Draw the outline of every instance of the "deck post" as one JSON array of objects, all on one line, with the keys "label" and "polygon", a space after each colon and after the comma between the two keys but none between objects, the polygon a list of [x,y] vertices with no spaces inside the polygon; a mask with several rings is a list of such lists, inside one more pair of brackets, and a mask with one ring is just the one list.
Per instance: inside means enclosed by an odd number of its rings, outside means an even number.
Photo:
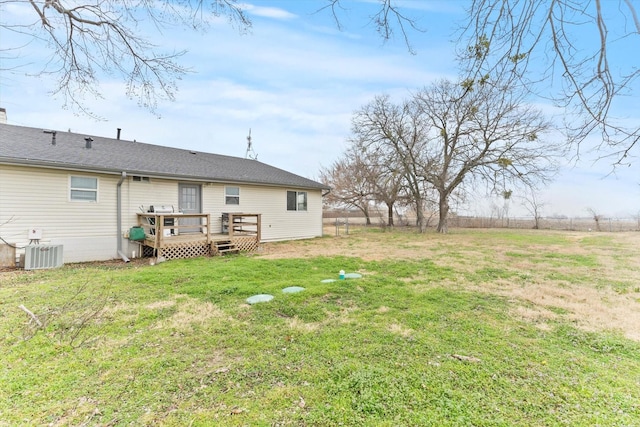
[{"label": "deck post", "polygon": [[210,248],[211,246],[211,216],[210,214],[206,214],[206,232],[207,244]]},{"label": "deck post", "polygon": [[261,214],[257,214],[257,233],[256,237],[257,241],[257,245],[259,246],[261,241]]},{"label": "deck post", "polygon": [[156,219],[156,225],[155,223],[156,231],[155,230],[158,241],[157,250],[157,256],[158,258],[162,257],[162,249],[164,245],[164,215],[160,214]]}]

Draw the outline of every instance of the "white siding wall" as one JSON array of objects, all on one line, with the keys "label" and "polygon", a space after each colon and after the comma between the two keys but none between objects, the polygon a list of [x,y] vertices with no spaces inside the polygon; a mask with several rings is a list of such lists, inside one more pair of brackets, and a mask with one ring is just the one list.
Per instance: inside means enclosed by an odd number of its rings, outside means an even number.
[{"label": "white siding wall", "polygon": [[[211,214],[212,232],[218,234],[221,230],[221,216],[223,212],[262,213],[262,241],[270,241],[309,238],[322,236],[322,194],[320,190],[309,190],[290,188],[244,185],[229,185],[240,188],[240,205],[225,205],[225,184],[203,183],[202,188],[202,212]],[[122,185],[123,205],[123,231],[126,231],[137,222],[136,212],[141,212],[140,205],[146,210],[150,204],[172,205],[178,209],[178,183],[174,181],[151,178],[149,182],[133,182],[130,177]],[[308,207],[306,212],[286,211],[286,194],[288,190],[293,191],[308,191]]]},{"label": "white siding wall", "polygon": [[[262,241],[270,241],[309,238],[322,236],[322,196],[320,190],[308,190],[292,188],[272,187],[244,185],[237,185],[240,189],[240,205],[225,205],[224,185],[218,184],[203,185],[203,211],[211,213],[213,230],[218,233],[221,228],[220,217],[223,212],[262,213]],[[307,205],[307,211],[286,211],[286,196],[287,190],[294,191],[307,191],[308,198]]]},{"label": "white siding wall", "polygon": [[[40,243],[64,244],[64,262],[78,262],[118,258],[116,213],[118,175],[95,174],[29,167],[7,166],[1,165],[0,170],[0,237],[17,246],[24,246],[29,243],[28,232],[31,228],[41,228],[44,236]],[[320,190],[244,185],[234,185],[240,188],[240,205],[225,205],[224,184],[202,184],[202,211],[211,214],[213,233],[219,233],[221,228],[220,217],[223,212],[262,213],[262,241],[268,241],[308,238],[322,236],[322,198]],[[148,182],[136,182],[129,175],[122,184],[122,233],[127,233],[130,227],[137,225],[137,213],[153,204],[164,204],[178,207],[178,181],[151,178]],[[69,201],[69,180],[71,175],[98,177],[98,202]],[[286,196],[287,190],[308,191],[308,211],[286,211]],[[136,246],[123,239],[123,251],[128,256]]]},{"label": "white siding wall", "polygon": [[[63,244],[64,262],[73,262],[110,259],[116,257],[116,187],[119,177],[114,175],[103,175],[22,167],[11,167],[2,165],[0,171],[0,236],[5,240],[18,246],[24,246],[29,243],[28,232],[32,227],[42,229],[42,243]],[[71,201],[69,194],[69,181],[71,175],[98,177],[98,202]]]},{"label": "white siding wall", "polygon": [[[150,205],[171,205],[178,211],[178,185],[176,181],[167,180],[155,178],[150,178],[149,181],[133,181],[133,176],[128,176],[122,185],[121,191],[122,203],[122,231],[125,235],[132,226],[138,225],[138,220],[137,213],[142,213],[147,211]],[[140,244],[128,241],[123,239],[123,251],[126,256],[141,256],[140,251]]]},{"label": "white siding wall", "polygon": [[176,181],[167,180],[152,178],[147,182],[133,181],[132,177],[128,177],[122,186],[122,224],[123,232],[128,230],[132,226],[137,225],[137,213],[146,212],[150,205],[171,205],[178,211],[178,185]]}]

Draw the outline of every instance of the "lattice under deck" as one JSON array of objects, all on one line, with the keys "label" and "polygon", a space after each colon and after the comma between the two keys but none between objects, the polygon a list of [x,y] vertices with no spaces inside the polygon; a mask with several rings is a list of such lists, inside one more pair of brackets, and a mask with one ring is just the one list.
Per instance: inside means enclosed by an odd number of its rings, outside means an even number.
[{"label": "lattice under deck", "polygon": [[171,259],[178,259],[191,258],[205,256],[210,256],[210,246],[205,243],[200,243],[194,244],[184,243],[182,244],[169,246],[162,248],[161,252],[163,257],[168,260]]},{"label": "lattice under deck", "polygon": [[143,258],[147,258],[154,257],[155,255],[155,250],[153,247],[144,245],[143,247],[142,245],[142,256]]},{"label": "lattice under deck", "polygon": [[233,242],[240,251],[255,251],[258,247],[259,243],[255,237],[234,237],[232,240]]},{"label": "lattice under deck", "polygon": [[[166,259],[176,259],[191,258],[203,256],[220,255],[215,248],[215,243],[208,245],[204,242],[183,242],[181,243],[174,243],[157,250],[149,246],[143,246],[143,251],[142,255],[145,257],[152,257],[160,255]],[[238,250],[243,251],[253,251],[257,250],[259,243],[254,236],[239,237],[235,236],[231,240]]]}]

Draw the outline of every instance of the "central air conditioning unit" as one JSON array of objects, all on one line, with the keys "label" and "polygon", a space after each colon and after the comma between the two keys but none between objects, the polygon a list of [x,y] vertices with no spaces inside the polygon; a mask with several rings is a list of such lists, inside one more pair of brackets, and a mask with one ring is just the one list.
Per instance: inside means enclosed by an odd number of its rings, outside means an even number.
[{"label": "central air conditioning unit", "polygon": [[63,245],[30,245],[25,247],[24,269],[27,270],[44,269],[61,267],[63,264]]}]

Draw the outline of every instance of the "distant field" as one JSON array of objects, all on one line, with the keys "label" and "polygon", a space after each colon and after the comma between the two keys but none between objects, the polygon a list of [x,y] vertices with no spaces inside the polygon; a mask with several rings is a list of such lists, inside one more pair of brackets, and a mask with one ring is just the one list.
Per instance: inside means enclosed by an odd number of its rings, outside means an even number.
[{"label": "distant field", "polygon": [[[171,261],[151,266],[147,260],[68,265],[58,270],[1,272],[0,282],[0,426],[28,425],[303,426],[538,426],[640,426],[640,233],[568,232],[541,230],[454,229],[449,235],[356,227],[336,237],[328,226],[325,238],[265,244],[256,254]],[[273,294],[272,301],[249,306],[245,299],[256,294]],[[356,279],[338,280],[339,270],[363,276]],[[302,292],[290,294],[281,291],[291,286],[304,287]]]}]

